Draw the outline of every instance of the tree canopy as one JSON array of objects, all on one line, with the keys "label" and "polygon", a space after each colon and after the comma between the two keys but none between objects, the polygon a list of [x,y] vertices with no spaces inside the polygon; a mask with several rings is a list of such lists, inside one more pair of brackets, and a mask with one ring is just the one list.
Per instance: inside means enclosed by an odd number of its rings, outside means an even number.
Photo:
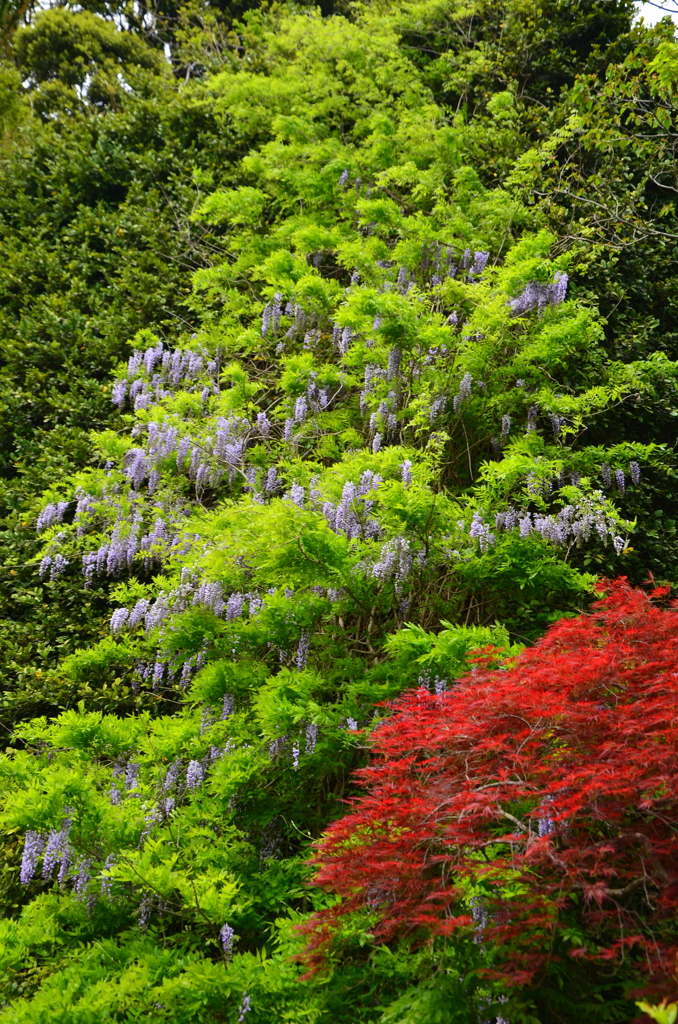
[{"label": "tree canopy", "polygon": [[[675,496],[678,247],[675,90],[678,48],[670,21],[644,28],[628,0],[371,0],[365,4],[83,5],[8,12],[0,77],[0,410],[0,662],[2,666],[0,1023],[286,1021],[332,1022],[629,1021],[636,991],[673,998],[672,953],[673,769],[652,775],[669,743],[676,617],[633,589],[651,581],[664,601],[678,572]],[[522,792],[501,806],[527,829],[528,845],[475,802],[454,849],[422,867],[422,818],[437,843],[452,819],[428,815],[442,787],[471,800],[451,751],[420,770],[419,740],[473,717],[474,755],[506,786],[520,729],[487,725],[506,693],[535,730]],[[383,802],[358,830],[346,805],[367,778]],[[314,848],[340,858],[341,872],[312,885]],[[323,969],[302,981],[317,922],[323,922]],[[636,839],[623,849],[615,831],[630,793]],[[603,743],[621,788],[601,804]],[[382,834],[398,848],[397,864],[363,855]],[[629,580],[589,616],[600,578]],[[612,922],[607,895],[632,885],[631,899]],[[591,696],[585,680],[600,670],[615,696]],[[620,679],[653,691],[623,698]],[[378,786],[398,776],[387,808]],[[533,819],[554,825],[532,843]],[[392,888],[413,884],[412,907]]]}]

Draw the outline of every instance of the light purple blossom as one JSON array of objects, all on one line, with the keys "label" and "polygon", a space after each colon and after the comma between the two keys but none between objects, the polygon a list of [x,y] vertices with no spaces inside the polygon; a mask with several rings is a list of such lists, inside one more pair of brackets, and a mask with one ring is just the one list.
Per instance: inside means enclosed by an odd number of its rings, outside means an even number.
[{"label": "light purple blossom", "polygon": [[43,578],[49,569],[49,581],[53,582],[62,574],[70,563],[65,558],[61,553],[57,553],[53,558],[48,555],[44,557],[41,561],[39,569],[39,575]]},{"label": "light purple blossom", "polygon": [[301,395],[296,400],[294,412],[294,419],[296,423],[302,423],[305,421],[308,411],[308,403],[306,395]]},{"label": "light purple blossom", "polygon": [[138,777],[140,769],[140,764],[133,762],[129,762],[125,769],[125,785],[128,790],[132,790],[138,787]]},{"label": "light purple blossom", "polygon": [[129,378],[135,377],[138,373],[141,367],[143,359],[143,353],[138,350],[134,350],[128,361],[128,369],[127,373]]},{"label": "light purple blossom", "polygon": [[154,905],[155,899],[153,895],[144,894],[141,901],[139,909],[139,927],[141,931],[146,931],[150,920]]},{"label": "light purple blossom", "polygon": [[352,338],[352,331],[350,327],[346,326],[342,331],[339,340],[338,346],[340,354],[344,356],[348,353]]},{"label": "light purple blossom", "polygon": [[507,303],[511,309],[513,316],[523,316],[535,310],[541,313],[547,305],[556,306],[563,302],[566,296],[568,281],[568,274],[558,271],[554,276],[554,281],[550,283],[545,283],[534,281],[528,283],[521,294]]},{"label": "light purple blossom", "polygon": [[336,527],[336,509],[332,502],[327,502],[323,503],[322,510],[322,514],[330,526],[334,530]]},{"label": "light purple blossom", "polygon": [[305,731],[306,749],[306,754],[312,754],[316,745],[318,734],[318,726],[314,723],[308,724]]},{"label": "light purple blossom", "polygon": [[277,333],[281,316],[282,310],[281,304],[282,300],[282,294],[276,291],[272,305],[272,325],[274,333]]},{"label": "light purple blossom", "polygon": [[625,495],[626,484],[625,475],[623,470],[620,468],[615,471],[615,480],[617,488],[621,495]]},{"label": "light purple blossom", "polygon": [[45,845],[45,840],[42,834],[34,830],[27,830],[25,837],[20,874],[20,880],[23,885],[28,885],[34,877],[38,859]]},{"label": "light purple blossom", "polygon": [[550,808],[547,807],[542,809],[541,815],[538,819],[538,834],[541,839],[551,834],[554,830],[554,823],[550,813]]},{"label": "light purple blossom", "polygon": [[127,621],[127,625],[130,630],[136,628],[143,620],[149,608],[150,602],[146,599],[140,599],[134,606]]},{"label": "light purple blossom", "polygon": [[273,466],[268,469],[263,486],[264,492],[270,494],[280,487],[280,483],[277,471],[277,467]]},{"label": "light purple blossom", "polygon": [[193,606],[201,606],[210,610],[217,616],[221,615],[224,609],[224,603],[222,586],[218,581],[201,583],[194,592],[192,602]]},{"label": "light purple blossom", "polygon": [[[63,820],[60,829],[50,831],[44,851],[42,875],[47,880],[51,879],[56,865],[61,864],[58,879],[60,885],[64,880],[70,861],[70,849],[68,841],[73,820],[67,816]],[[71,809],[65,808],[66,813]]]},{"label": "light purple blossom", "polygon": [[238,592],[234,592],[229,597],[226,606],[226,619],[229,621],[233,621],[238,618],[240,618],[243,613],[244,607],[244,595]]},{"label": "light purple blossom", "polygon": [[77,874],[73,881],[73,891],[78,899],[82,900],[86,897],[91,875],[92,859],[87,857],[82,857],[79,862]]},{"label": "light purple blossom", "polygon": [[204,778],[204,771],[200,762],[196,760],[191,760],[188,765],[186,777],[186,785],[189,790],[194,790],[198,788],[203,784]]},{"label": "light purple blossom", "polygon": [[640,478],[641,472],[639,463],[636,461],[631,461],[629,465],[629,469],[632,482],[635,485],[640,482]]},{"label": "light purple blossom", "polygon": [[528,511],[519,521],[519,529],[521,537],[527,537],[532,531],[532,521],[531,516]]},{"label": "light purple blossom", "polygon": [[58,503],[50,503],[42,509],[37,518],[36,527],[37,531],[47,528],[55,523],[62,522],[64,514],[70,502],[60,502]]},{"label": "light purple blossom", "polygon": [[174,788],[178,782],[181,765],[180,759],[176,759],[168,768],[166,772],[162,789],[165,794]]},{"label": "light purple blossom", "polygon": [[406,487],[410,486],[412,482],[412,464],[411,460],[405,460],[401,466],[401,473],[403,485]]},{"label": "light purple blossom", "polygon": [[381,582],[386,582],[394,578],[396,594],[400,594],[403,584],[411,573],[414,558],[408,539],[400,535],[389,540],[382,546],[378,562],[372,568],[372,576]]},{"label": "light purple blossom", "polygon": [[115,635],[121,633],[129,619],[129,612],[127,608],[122,607],[114,610],[111,616],[110,625],[111,634]]},{"label": "light purple blossom", "polygon": [[270,330],[272,314],[272,308],[269,302],[267,303],[262,314],[261,333],[263,337],[266,337]]},{"label": "light purple blossom", "polygon": [[[447,396],[440,396],[432,402],[429,412],[429,419],[431,423],[434,423],[437,418],[444,412],[447,405]],[[457,409],[457,399],[455,399],[455,411],[459,411]]]},{"label": "light purple blossom", "polygon": [[101,887],[102,896],[110,899],[112,894],[112,880],[110,876],[104,873],[111,870],[116,860],[116,859],[114,854],[109,854],[106,859],[102,868]]},{"label": "light purple blossom", "polygon": [[143,353],[143,364],[146,371],[150,376],[152,373],[156,363],[162,358],[164,349],[163,343],[159,342],[157,346],[150,347]]},{"label": "light purple blossom", "polygon": [[481,551],[484,552],[490,547],[495,545],[495,536],[479,512],[475,512],[469,530],[469,535],[473,538],[478,540]]},{"label": "light purple blossom", "polygon": [[77,527],[77,536],[80,537],[84,535],[86,527],[86,518],[93,514],[96,501],[94,497],[79,489],[76,493],[77,499],[76,509],[74,517],[74,523]]},{"label": "light purple blossom", "polygon": [[294,483],[290,490],[289,495],[290,501],[302,509],[304,507],[305,499],[305,488],[300,483]]},{"label": "light purple blossom", "polygon": [[389,349],[387,372],[387,379],[390,381],[396,379],[399,375],[402,353],[398,346],[393,346]]},{"label": "light purple blossom", "polygon": [[537,428],[537,418],[538,410],[536,405],[531,405],[528,411],[527,426],[527,433],[535,432]]},{"label": "light purple blossom", "polygon": [[551,422],[553,433],[555,438],[559,438],[561,427],[565,420],[556,414],[551,413],[549,418]]},{"label": "light purple blossom", "polygon": [[291,339],[296,335],[303,334],[306,323],[306,315],[305,311],[301,305],[297,304],[293,308],[294,316],[294,320],[290,327],[286,333],[286,337]]},{"label": "light purple blossom", "polygon": [[222,926],[220,933],[220,938],[224,952],[227,958],[231,958],[233,951],[233,945],[235,933],[232,927],[227,923]]},{"label": "light purple blossom", "polygon": [[178,469],[182,468],[184,463],[190,455],[192,444],[191,438],[188,436],[183,436],[178,443],[176,453],[176,464]]},{"label": "light purple blossom", "polygon": [[310,645],[310,634],[304,630],[301,635],[298,646],[296,661],[297,668],[301,671],[305,668],[308,656]]},{"label": "light purple blossom", "polygon": [[139,448],[132,448],[125,453],[123,464],[123,469],[125,474],[128,478],[135,489],[139,489],[148,475],[149,469],[145,451]]},{"label": "light purple blossom", "polygon": [[518,519],[516,508],[511,507],[503,512],[497,513],[495,516],[495,525],[497,529],[504,529],[507,531],[511,531],[516,527]]},{"label": "light purple blossom", "polygon": [[480,901],[478,897],[472,897],[470,901],[471,913],[476,926],[476,942],[482,942],[481,936],[482,932],[487,925],[489,917],[486,907]]},{"label": "light purple blossom", "polygon": [[257,415],[257,429],[263,438],[268,438],[271,430],[271,423],[266,413],[260,411]]},{"label": "light purple blossom", "polygon": [[350,538],[360,535],[360,524],[355,513],[354,504],[357,494],[357,489],[355,484],[349,481],[344,484],[341,501],[337,507],[334,517],[334,528],[336,532],[343,532]]},{"label": "light purple blossom", "polygon": [[214,723],[214,719],[210,709],[208,708],[203,708],[201,718],[200,735],[202,736]]},{"label": "light purple blossom", "polygon": [[111,397],[113,404],[116,404],[120,410],[124,404],[127,393],[128,385],[128,381],[126,378],[122,378],[115,381],[112,387]]},{"label": "light purple blossom", "polygon": [[485,269],[489,258],[489,252],[485,251],[476,251],[474,254],[474,261],[472,266],[469,271],[469,278],[473,278],[481,276]]}]

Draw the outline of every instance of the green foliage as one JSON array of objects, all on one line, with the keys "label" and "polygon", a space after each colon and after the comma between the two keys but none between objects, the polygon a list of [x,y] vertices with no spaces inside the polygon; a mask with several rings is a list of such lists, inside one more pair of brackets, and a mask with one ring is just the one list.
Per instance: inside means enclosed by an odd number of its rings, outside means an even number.
[{"label": "green foliage", "polygon": [[636,1004],[638,1008],[659,1024],[674,1024],[675,1020],[678,1015],[678,1003],[670,1003],[665,999],[658,1005],[652,1005],[645,1001],[640,1001]]},{"label": "green foliage", "polygon": [[78,107],[78,97],[99,107],[119,103],[121,88],[129,87],[124,78],[126,74],[133,82],[136,69],[148,69],[159,73],[162,65],[157,53],[148,47],[135,35],[118,31],[114,25],[86,11],[74,13],[62,8],[55,8],[38,14],[31,26],[19,29],[14,40],[16,59],[20,69],[35,85],[41,85],[39,110],[65,103]]},{"label": "green foliage", "polygon": [[[186,311],[181,304],[190,288],[190,272],[208,258],[210,233],[191,224],[190,211],[201,195],[193,174],[221,175],[233,146],[210,101],[198,88],[180,89],[163,75],[153,75],[134,92],[121,91],[118,110],[57,111],[44,123],[30,113],[29,101],[40,110],[45,82],[23,94],[16,71],[2,69],[4,150],[0,160],[2,251],[0,278],[2,382],[0,386],[0,547],[1,661],[5,706],[25,708],[22,713],[44,713],[78,697],[55,669],[61,657],[105,634],[109,607],[106,584],[85,591],[73,576],[68,583],[41,583],[32,560],[37,549],[32,507],[44,489],[59,483],[91,458],[90,431],[112,425],[105,444],[125,444],[110,400],[109,371],[129,351],[131,339],[150,324],[167,341],[186,329]],[[48,46],[41,27],[64,22],[75,29],[81,16],[54,9],[37,19],[35,28],[22,29],[23,47]],[[129,679],[114,687],[114,676],[89,693],[109,708],[130,706]],[[117,32],[110,22],[94,21],[96,29],[131,53],[144,45],[133,35]],[[66,57],[52,36],[55,52],[43,58],[57,63]],[[85,49],[105,74],[100,50]]]},{"label": "green foliage", "polygon": [[[3,717],[0,996],[0,1024],[89,1021],[404,1022],[475,1021],[507,1012],[512,1021],[536,1021],[545,1005],[566,1022],[631,1018],[620,992],[628,979],[582,974],[581,993],[506,993],[483,977],[477,943],[378,947],[366,911],[327,977],[301,982],[299,925],[326,897],[308,887],[308,846],[341,811],[389,701],[409,686],[451,686],[480,659],[509,660],[556,618],[582,610],[598,575],[675,576],[674,458],[677,363],[672,307],[674,199],[651,180],[670,173],[670,145],[644,129],[651,117],[670,118],[675,43],[662,33],[630,28],[630,2],[403,0],[333,12],[273,5],[252,11],[230,32],[247,6],[158,8],[154,30],[143,29],[144,5],[93,4],[44,11],[15,36],[15,68],[0,68],[2,263],[0,269],[0,458]],[[109,397],[129,355],[162,344],[165,351],[200,355],[200,369],[173,381],[161,366],[133,371],[147,402],[113,405]],[[58,833],[67,821],[71,858],[61,882],[38,869],[27,887],[18,882],[26,832]],[[202,476],[170,446],[157,460],[157,479],[130,487],[130,465],[156,430],[189,440]],[[82,561],[114,537],[153,537],[118,574],[82,576]],[[571,276],[566,300],[515,311],[529,286],[552,287],[564,272]],[[109,635],[110,612],[141,603],[168,613]],[[547,528],[567,507],[588,529],[555,543]],[[199,583],[243,600],[237,615],[195,597]],[[239,457],[225,454],[215,440],[225,424],[248,444]],[[69,501],[63,521],[35,534],[41,508]],[[59,553],[69,562],[62,575],[39,577],[38,563]],[[531,531],[501,527],[510,511],[530,516]],[[606,483],[606,468],[625,472],[626,493]],[[347,531],[331,517],[343,507],[359,526]],[[73,501],[90,496],[91,511],[77,521]],[[110,18],[123,13],[133,31],[119,32]],[[219,938],[225,924],[234,930],[233,950]],[[628,480],[632,461],[641,464],[640,485]],[[168,41],[176,77],[159,55]],[[405,569],[383,569],[395,550]]]}]

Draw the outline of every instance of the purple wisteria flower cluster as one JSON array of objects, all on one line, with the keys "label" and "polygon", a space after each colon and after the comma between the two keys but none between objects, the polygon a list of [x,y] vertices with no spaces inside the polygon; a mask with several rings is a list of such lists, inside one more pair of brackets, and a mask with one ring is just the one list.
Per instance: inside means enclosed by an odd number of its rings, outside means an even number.
[{"label": "purple wisteria flower cluster", "polygon": [[426,563],[426,557],[424,551],[414,552],[408,539],[403,536],[396,536],[383,543],[378,560],[371,568],[371,576],[381,583],[394,582],[396,595],[400,595],[415,566],[423,567]]},{"label": "purple wisteria flower cluster", "polygon": [[[620,466],[613,471],[608,463],[604,462],[601,467],[601,477],[605,488],[610,489],[614,481],[617,491],[623,496],[626,491],[627,483],[626,474]],[[640,482],[641,471],[639,463],[633,459],[629,464],[629,475],[633,484],[636,485]]]},{"label": "purple wisteria flower cluster", "polygon": [[122,409],[127,400],[136,411],[149,408],[152,404],[172,395],[180,387],[188,387],[189,391],[195,391],[201,379],[209,381],[207,388],[208,394],[218,394],[219,358],[211,359],[205,351],[181,350],[169,351],[161,342],[144,350],[134,350],[128,361],[127,375],[114,383],[112,390],[112,402]]},{"label": "purple wisteria flower cluster", "polygon": [[36,523],[36,530],[40,531],[53,525],[62,523],[65,513],[69,507],[70,501],[63,501],[56,503],[51,503],[45,506],[38,515]]},{"label": "purple wisteria flower cluster", "polygon": [[372,439],[372,450],[375,454],[381,450],[384,441],[394,441],[398,430],[398,423],[396,413],[398,405],[398,398],[395,391],[390,391],[386,399],[381,401],[377,410],[371,414],[369,422],[369,434]]},{"label": "purple wisteria flower cluster", "polygon": [[225,923],[220,930],[220,939],[224,953],[227,959],[231,959],[233,952],[233,947],[235,935],[234,929],[227,923]]},{"label": "purple wisteria flower cluster", "polygon": [[344,484],[340,502],[336,505],[329,501],[322,503],[322,513],[333,532],[345,534],[349,539],[361,538],[368,539],[378,539],[381,533],[381,529],[376,518],[371,514],[376,500],[371,496],[383,482],[383,478],[370,470],[365,470],[357,484],[349,481]]},{"label": "purple wisteria flower cluster", "polygon": [[[160,629],[169,618],[193,608],[203,608],[228,621],[235,621],[247,615],[254,618],[264,605],[264,597],[255,591],[225,593],[221,582],[202,579],[184,566],[180,581],[173,589],[162,593],[153,601],[146,598],[139,599],[132,608],[116,608],[112,614],[109,627],[114,635],[132,631],[142,625],[147,636]],[[165,671],[158,661],[154,670],[161,678]],[[178,671],[178,666],[170,665],[172,671]]]},{"label": "purple wisteria flower cluster", "polygon": [[550,284],[537,281],[530,281],[519,296],[508,301],[513,316],[517,317],[524,316],[536,310],[541,314],[547,305],[556,306],[562,303],[566,296],[569,278],[565,272],[559,271],[554,274],[554,279]]},{"label": "purple wisteria flower cluster", "polygon": [[41,560],[39,567],[39,574],[40,578],[44,578],[48,575],[51,582],[54,582],[59,576],[63,574],[70,563],[59,551],[53,555],[47,554]]},{"label": "purple wisteria flower cluster", "polygon": [[[116,576],[133,569],[136,556],[140,550],[141,512],[137,509],[133,515],[131,522],[119,521],[113,528],[110,541],[102,543],[97,550],[85,553],[82,558],[82,570],[87,587],[92,584],[95,575],[103,575]],[[144,538],[146,542],[148,547],[148,538]]]},{"label": "purple wisteria flower cluster", "polygon": [[[173,463],[179,472],[185,472],[199,494],[207,487],[217,487],[226,476],[231,485],[239,471],[245,473],[244,458],[249,441],[270,436],[271,424],[265,414],[260,414],[255,425],[242,416],[218,417],[214,433],[195,430],[191,433],[182,433],[176,425],[169,421],[148,423],[145,428],[140,425],[134,429],[137,437],[146,429],[145,447],[130,448],[125,454],[122,468],[133,489],[138,491],[146,481],[149,494],[154,494],[161,479],[163,466]],[[181,428],[185,431],[187,424],[183,423]]]},{"label": "purple wisteria flower cluster", "polygon": [[[463,376],[459,384],[459,389],[452,399],[453,411],[458,414],[463,405],[472,396],[473,382],[472,375],[467,371]],[[449,400],[448,395],[442,395],[432,401],[429,411],[429,419],[432,424],[445,412],[448,406]]]},{"label": "purple wisteria flower cluster", "polygon": [[[618,535],[619,521],[603,508],[604,497],[601,491],[582,497],[575,505],[567,505],[557,513],[546,515],[512,507],[495,515],[495,527],[498,531],[509,532],[518,531],[523,538],[535,532],[558,547],[573,544],[580,546],[594,536],[605,542],[611,538],[615,549],[619,554],[624,548],[623,538]],[[489,530],[480,513],[476,513],[478,524],[475,534],[469,530],[471,536],[480,536],[480,530]]]},{"label": "purple wisteria flower cluster", "polygon": [[52,880],[55,871],[58,867],[57,882],[62,886],[66,880],[72,860],[72,853],[69,839],[72,826],[71,809],[66,806],[60,828],[50,830],[47,834],[34,830],[28,830],[25,837],[20,874],[21,884],[28,885],[35,875],[39,858],[43,857],[42,877],[46,880]]},{"label": "purple wisteria flower cluster", "polygon": [[435,243],[424,248],[421,261],[421,268],[425,276],[430,275],[430,284],[434,287],[440,285],[447,278],[465,278],[468,283],[473,283],[481,277],[487,266],[490,254],[486,251],[477,251],[473,252],[469,249],[465,249],[458,258],[452,246],[444,246],[439,243]]}]

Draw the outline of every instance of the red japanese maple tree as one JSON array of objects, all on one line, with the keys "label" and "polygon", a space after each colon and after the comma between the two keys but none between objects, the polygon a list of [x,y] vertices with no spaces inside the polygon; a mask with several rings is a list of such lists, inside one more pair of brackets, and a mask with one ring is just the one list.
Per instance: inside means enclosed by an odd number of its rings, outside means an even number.
[{"label": "red japanese maple tree", "polygon": [[582,945],[566,946],[573,955],[610,960],[632,956],[657,977],[669,977],[675,968],[678,938],[678,609],[660,607],[665,589],[646,595],[621,579],[605,585],[607,595],[587,615],[557,622],[542,640],[505,669],[484,670],[482,661],[449,692],[437,697],[422,689],[405,694],[393,707],[394,714],[374,734],[374,761],[359,773],[366,792],[352,802],[350,813],[330,827],[315,851],[316,884],[341,896],[341,901],[310,919],[307,956],[312,968],[323,962],[337,930],[357,911],[368,915],[374,935],[381,942],[408,935],[418,938],[464,932],[499,950],[498,976],[512,984],[528,984],[577,928]]}]

